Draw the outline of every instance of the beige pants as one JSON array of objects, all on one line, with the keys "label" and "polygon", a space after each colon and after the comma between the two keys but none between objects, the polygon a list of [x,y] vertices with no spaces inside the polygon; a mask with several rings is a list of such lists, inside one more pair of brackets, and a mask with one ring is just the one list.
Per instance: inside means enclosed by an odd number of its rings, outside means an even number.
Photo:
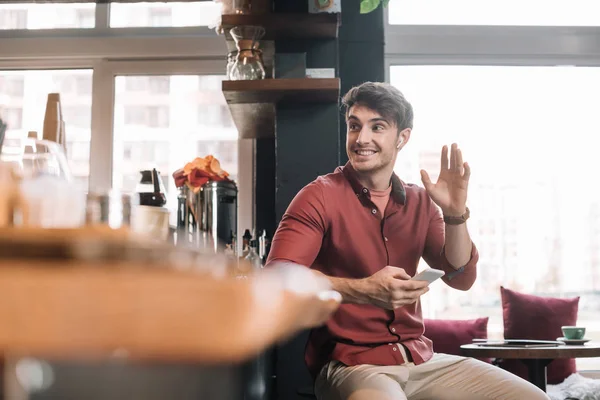
[{"label": "beige pants", "polygon": [[336,361],[329,362],[321,371],[315,384],[315,392],[319,400],[549,400],[546,394],[534,385],[502,369],[475,359],[443,354],[435,353],[432,359],[420,365],[412,363],[396,366],[384,366],[368,365],[348,366]]}]

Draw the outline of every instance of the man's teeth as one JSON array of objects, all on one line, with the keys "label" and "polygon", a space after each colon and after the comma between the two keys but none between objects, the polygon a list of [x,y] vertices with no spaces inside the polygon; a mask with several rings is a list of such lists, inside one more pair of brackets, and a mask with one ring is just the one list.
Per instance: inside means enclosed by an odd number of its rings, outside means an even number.
[{"label": "man's teeth", "polygon": [[356,153],[362,156],[369,156],[375,154],[375,151],[369,150],[357,150]]}]

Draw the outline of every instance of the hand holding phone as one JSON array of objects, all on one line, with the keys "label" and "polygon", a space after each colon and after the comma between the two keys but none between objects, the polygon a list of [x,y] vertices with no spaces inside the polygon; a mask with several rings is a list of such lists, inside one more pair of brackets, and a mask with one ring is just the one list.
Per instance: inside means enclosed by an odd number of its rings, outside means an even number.
[{"label": "hand holding phone", "polygon": [[408,304],[413,304],[418,301],[420,297],[429,291],[429,283],[425,281],[412,280],[410,275],[402,268],[391,266],[386,266],[369,277],[359,281],[359,293],[364,294],[367,303],[389,310],[393,310]]},{"label": "hand holding phone", "polygon": [[445,272],[440,270],[429,268],[428,268],[411,278],[411,280],[415,280],[424,281],[431,283],[445,275]]}]

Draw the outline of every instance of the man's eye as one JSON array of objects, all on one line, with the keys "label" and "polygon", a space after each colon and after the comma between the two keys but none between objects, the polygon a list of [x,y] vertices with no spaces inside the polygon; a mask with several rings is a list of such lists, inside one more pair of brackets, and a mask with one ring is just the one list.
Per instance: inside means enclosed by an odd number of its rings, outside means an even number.
[{"label": "man's eye", "polygon": [[359,130],[360,129],[358,125],[356,124],[350,124],[349,126],[350,130],[355,131],[355,130]]},{"label": "man's eye", "polygon": [[373,128],[374,131],[378,131],[379,132],[384,130],[384,127],[381,125],[375,125]]}]

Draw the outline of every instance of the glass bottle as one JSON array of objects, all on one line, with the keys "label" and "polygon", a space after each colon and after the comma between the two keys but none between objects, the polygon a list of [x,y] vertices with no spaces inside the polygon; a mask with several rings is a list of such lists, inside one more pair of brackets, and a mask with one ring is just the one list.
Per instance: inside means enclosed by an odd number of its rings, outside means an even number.
[{"label": "glass bottle", "polygon": [[227,79],[231,80],[232,75],[231,73],[236,60],[237,60],[238,52],[239,51],[235,50],[228,53],[227,60],[226,73]]},{"label": "glass bottle", "polygon": [[250,242],[252,239],[252,234],[251,234],[249,229],[246,229],[242,238],[242,258],[246,257],[249,251]]},{"label": "glass bottle", "polygon": [[257,249],[257,241],[255,240],[251,240],[250,243],[248,254],[246,255],[245,260],[248,264],[250,264],[255,271],[262,269],[263,265],[262,260],[258,254]]},{"label": "glass bottle", "polygon": [[252,26],[237,26],[231,29],[230,33],[234,40],[238,51],[237,57],[231,69],[230,76],[230,80],[257,80],[264,79],[266,74],[262,57],[262,52],[259,48],[260,44],[259,40],[264,36],[265,32],[264,28],[260,26]]}]

